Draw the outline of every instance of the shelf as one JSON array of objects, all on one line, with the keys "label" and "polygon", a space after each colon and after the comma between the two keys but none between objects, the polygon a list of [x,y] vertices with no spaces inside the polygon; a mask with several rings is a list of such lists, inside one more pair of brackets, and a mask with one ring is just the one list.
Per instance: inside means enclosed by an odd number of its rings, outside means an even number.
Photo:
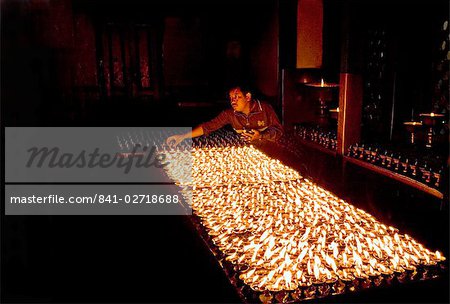
[{"label": "shelf", "polygon": [[334,150],[332,150],[321,145],[317,143],[295,136],[296,141],[297,141],[303,145],[304,145],[330,155],[335,156],[337,155],[337,152]]},{"label": "shelf", "polygon": [[415,188],[438,198],[439,199],[443,199],[443,194],[439,191],[422,183],[411,178],[395,172],[389,170],[369,163],[364,161],[359,160],[348,156],[343,156],[344,163],[349,162],[378,173],[385,176],[403,183],[407,185]]}]

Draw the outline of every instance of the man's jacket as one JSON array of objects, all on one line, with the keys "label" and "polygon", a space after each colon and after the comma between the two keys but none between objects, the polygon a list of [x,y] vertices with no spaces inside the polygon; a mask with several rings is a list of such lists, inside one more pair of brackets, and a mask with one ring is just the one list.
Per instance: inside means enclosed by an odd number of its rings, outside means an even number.
[{"label": "man's jacket", "polygon": [[240,133],[254,129],[258,130],[261,134],[261,138],[264,139],[274,141],[278,140],[283,135],[283,129],[281,124],[278,119],[276,114],[273,109],[269,104],[260,102],[259,100],[253,100],[250,112],[247,116],[246,114],[229,109],[223,111],[216,117],[210,121],[202,124],[202,127],[205,135],[206,135],[228,124],[230,124],[237,133]]}]

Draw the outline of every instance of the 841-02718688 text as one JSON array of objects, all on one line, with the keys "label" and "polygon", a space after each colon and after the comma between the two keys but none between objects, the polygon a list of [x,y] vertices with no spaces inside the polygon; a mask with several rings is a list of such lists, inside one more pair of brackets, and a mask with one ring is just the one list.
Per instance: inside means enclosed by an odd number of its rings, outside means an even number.
[{"label": "841-02718688 text", "polygon": [[172,195],[168,194],[159,194],[161,195],[153,194],[134,194],[132,195],[128,194],[123,196],[115,195],[98,195],[98,203],[102,204],[105,203],[112,203],[141,204],[172,203],[177,204],[180,200],[177,194]]}]

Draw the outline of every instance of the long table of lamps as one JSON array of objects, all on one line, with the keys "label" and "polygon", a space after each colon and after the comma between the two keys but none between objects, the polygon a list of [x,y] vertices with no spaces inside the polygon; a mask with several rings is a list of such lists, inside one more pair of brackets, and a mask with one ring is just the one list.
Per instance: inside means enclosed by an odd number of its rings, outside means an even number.
[{"label": "long table of lamps", "polygon": [[[180,148],[164,150],[169,162],[166,171],[169,177],[177,183],[193,211],[193,219],[233,285],[238,289],[244,301],[268,303],[279,302],[296,302],[382,286],[435,278],[444,271],[446,258],[438,251],[430,251],[412,237],[382,223],[366,212],[353,206],[309,180],[276,159],[271,158],[251,145],[244,145],[232,139],[228,145],[223,139],[223,134],[217,137],[213,135],[196,141],[193,149]],[[187,158],[193,161],[186,167]]]}]

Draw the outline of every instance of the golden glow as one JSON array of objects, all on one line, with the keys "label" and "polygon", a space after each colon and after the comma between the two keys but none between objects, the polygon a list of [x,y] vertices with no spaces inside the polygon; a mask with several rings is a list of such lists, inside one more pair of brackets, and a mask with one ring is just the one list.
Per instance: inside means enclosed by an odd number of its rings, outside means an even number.
[{"label": "golden glow", "polygon": [[188,170],[180,169],[186,162],[190,152],[168,151],[171,166],[166,166],[169,176],[192,193],[188,200],[193,210],[211,237],[213,242],[225,256],[225,260],[241,268],[239,278],[255,290],[293,290],[301,286],[310,286],[340,279],[344,281],[372,276],[391,275],[444,261],[445,257],[439,252],[431,252],[407,234],[401,234],[396,228],[384,225],[368,213],[348,203],[303,177],[299,173],[251,146],[192,150],[191,179],[186,178]]}]

